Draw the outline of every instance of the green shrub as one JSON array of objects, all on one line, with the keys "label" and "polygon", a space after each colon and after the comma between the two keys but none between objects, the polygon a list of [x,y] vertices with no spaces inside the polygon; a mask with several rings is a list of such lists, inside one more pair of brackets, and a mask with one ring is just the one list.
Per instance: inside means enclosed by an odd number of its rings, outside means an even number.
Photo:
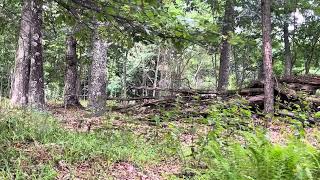
[{"label": "green shrub", "polygon": [[264,133],[256,132],[258,133],[243,133],[243,142],[239,142],[235,141],[227,145],[216,139],[212,139],[206,143],[201,152],[199,159],[206,164],[207,168],[199,173],[196,179],[217,179],[221,180],[226,179],[234,179],[238,180],[253,179],[263,180],[280,179],[289,179],[287,180],[298,179],[304,180],[307,179],[320,179],[320,152],[310,145],[309,145],[301,140],[295,139],[290,140],[287,145],[272,144],[268,139]]}]

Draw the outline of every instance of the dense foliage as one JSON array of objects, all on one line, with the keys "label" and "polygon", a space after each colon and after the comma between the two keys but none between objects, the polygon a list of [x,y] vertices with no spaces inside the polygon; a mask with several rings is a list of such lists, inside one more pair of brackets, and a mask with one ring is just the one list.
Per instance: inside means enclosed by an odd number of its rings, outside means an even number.
[{"label": "dense foliage", "polygon": [[[108,88],[111,95],[119,95],[124,87],[123,80],[123,67],[125,63],[128,69],[127,73],[126,85],[140,86],[143,79],[141,71],[144,71],[151,78],[147,78],[146,83],[152,85],[153,83],[156,60],[160,50],[161,56],[159,66],[158,80],[164,81],[163,87],[177,86],[184,87],[216,89],[219,66],[219,48],[222,37],[220,32],[223,24],[224,1],[169,1],[165,1],[161,4],[155,2],[132,1],[131,4],[124,1],[99,2],[93,7],[85,3],[76,3],[82,1],[71,1],[66,3],[62,1],[49,1],[44,4],[44,49],[46,89],[48,98],[62,97],[63,86],[65,38],[66,34],[75,28],[78,45],[77,54],[82,67],[80,72],[82,84],[86,85],[90,60],[92,18],[96,16],[100,21],[109,21],[111,25],[106,28],[101,29],[101,33],[113,43],[109,48],[108,63],[109,78]],[[319,24],[319,9],[318,2],[304,1],[284,3],[280,1],[274,1],[272,17],[273,27],[272,36],[274,56],[274,68],[275,74],[280,75],[284,73],[284,61],[283,24],[288,22],[293,70],[293,74],[310,73],[318,73],[319,36],[317,32]],[[252,80],[257,78],[260,70],[262,60],[261,49],[260,7],[258,1],[240,1],[235,4],[234,31],[230,40],[232,46],[229,87],[233,89],[242,87]],[[14,55],[18,32],[21,1],[2,1],[0,5],[1,30],[0,34],[1,40],[1,72],[2,94],[8,94],[9,83],[8,77],[14,64]],[[163,78],[159,74],[165,74]]]},{"label": "dense foliage", "polygon": [[119,179],[258,179],[320,179],[319,121],[320,55],[320,2],[308,0],[113,0],[0,0],[0,179],[106,179],[112,177]]}]

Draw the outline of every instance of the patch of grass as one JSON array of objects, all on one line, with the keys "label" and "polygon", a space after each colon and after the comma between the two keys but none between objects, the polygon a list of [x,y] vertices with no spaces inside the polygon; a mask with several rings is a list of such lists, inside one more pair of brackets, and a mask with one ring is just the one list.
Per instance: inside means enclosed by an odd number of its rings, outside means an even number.
[{"label": "patch of grass", "polygon": [[88,100],[86,100],[80,99],[80,103],[83,107],[87,107],[88,105]]},{"label": "patch of grass", "polygon": [[23,110],[8,110],[3,112],[0,118],[0,176],[4,178],[20,177],[24,180],[24,177],[33,177],[37,179],[50,179],[56,175],[54,167],[61,160],[71,164],[96,158],[102,159],[109,163],[120,161],[129,161],[139,165],[154,162],[161,159],[159,146],[153,145],[147,142],[142,138],[138,137],[132,133],[119,130],[110,130],[100,129],[96,131],[88,133],[68,131],[61,128],[56,120],[49,113],[42,113]]}]

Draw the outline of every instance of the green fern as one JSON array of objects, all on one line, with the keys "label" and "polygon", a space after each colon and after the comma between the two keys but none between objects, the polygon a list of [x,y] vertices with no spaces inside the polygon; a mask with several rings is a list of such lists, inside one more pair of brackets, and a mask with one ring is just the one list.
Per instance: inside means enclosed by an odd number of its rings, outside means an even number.
[{"label": "green fern", "polygon": [[195,179],[210,177],[210,179],[235,179],[239,180],[244,179],[272,180],[313,179],[320,179],[319,166],[320,154],[318,150],[302,141],[303,140],[293,139],[286,145],[281,145],[273,144],[266,138],[265,133],[257,132],[255,133],[243,133],[243,135],[245,142],[240,143],[236,141],[227,146],[220,143],[216,140],[212,140],[204,147],[205,149],[200,157],[202,161],[206,162],[208,169],[204,170],[203,174]]}]

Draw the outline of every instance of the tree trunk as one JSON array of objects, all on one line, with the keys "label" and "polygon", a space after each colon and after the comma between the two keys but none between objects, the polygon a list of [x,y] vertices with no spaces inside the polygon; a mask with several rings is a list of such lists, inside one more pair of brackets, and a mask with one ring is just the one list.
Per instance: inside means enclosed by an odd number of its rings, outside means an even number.
[{"label": "tree trunk", "polygon": [[[122,88],[121,97],[123,98],[127,98],[127,67],[128,55],[129,51],[127,50],[125,54],[125,56],[123,60],[123,65],[122,69],[123,67],[122,78]],[[122,105],[125,106],[127,106],[128,105],[128,101],[122,101]]]},{"label": "tree trunk", "polygon": [[24,0],[24,5],[23,3],[22,11],[20,29],[18,44],[15,59],[15,63],[14,74],[12,79],[11,98],[11,102],[13,106],[26,106],[28,102],[28,88],[29,84],[30,62],[30,48],[31,34],[32,20],[32,16],[31,1],[27,0]]},{"label": "tree trunk", "polygon": [[83,92],[82,94],[84,86],[83,87],[84,83],[82,80],[83,75],[83,71],[84,73],[86,69],[87,69],[85,65],[83,64],[82,66],[81,61],[81,59],[83,54],[81,53],[83,52],[81,46],[79,49],[79,57],[77,59],[77,63],[79,68],[77,68],[78,70],[77,76],[77,80],[76,87],[77,85],[76,93],[80,104],[81,106],[80,99],[83,98]]},{"label": "tree trunk", "polygon": [[31,107],[40,108],[40,109],[44,107],[45,103],[44,81],[43,64],[43,59],[42,52],[43,54],[42,43],[42,35],[41,31],[42,27],[42,0],[34,0],[30,2],[32,2],[33,16],[32,21],[33,25],[31,29],[31,46],[30,51],[31,59],[30,68],[29,91],[28,102]]},{"label": "tree trunk", "polygon": [[[76,90],[76,94],[78,98],[78,102],[79,100],[82,96],[82,85],[81,87],[82,83],[81,79],[83,68],[84,67],[80,64],[80,65],[78,65],[79,69],[77,75]],[[81,52],[79,52],[79,57],[78,62],[80,63],[81,54]],[[81,105],[80,101],[79,104]]]},{"label": "tree trunk", "polygon": [[306,75],[309,74],[311,66],[311,64],[314,58],[314,52],[316,48],[316,46],[318,42],[320,39],[320,35],[319,33],[315,35],[314,40],[313,39],[311,45],[310,50],[307,55],[307,58],[305,58],[305,73]]},{"label": "tree trunk", "polygon": [[202,60],[201,62],[200,60],[199,65],[197,65],[197,69],[194,75],[195,87],[195,89],[198,89],[198,75],[202,67],[201,68],[202,64]]},{"label": "tree trunk", "polygon": [[[161,55],[161,48],[160,44],[158,50],[158,54],[155,64],[155,73],[153,85],[153,88],[156,88],[157,86],[158,79],[159,63]],[[157,96],[156,95],[156,90],[153,90],[153,97]]]},{"label": "tree trunk", "polygon": [[146,87],[147,87],[147,83],[146,85],[147,79],[146,64],[145,60],[146,61],[144,57],[142,57],[142,82],[141,86],[145,88],[142,90],[142,96],[146,96],[148,95]]},{"label": "tree trunk", "polygon": [[78,99],[77,90],[78,75],[77,72],[77,60],[76,49],[77,43],[75,38],[73,35],[69,35],[66,40],[67,49],[66,54],[66,65],[65,76],[64,97],[64,106],[67,107],[73,107],[71,106],[77,107],[81,106]]},{"label": "tree trunk", "polygon": [[[243,71],[240,71],[241,67],[240,66],[240,62],[239,62],[241,58],[242,57],[238,58],[237,59],[236,52],[237,54],[236,48],[233,48],[233,54],[234,66],[234,70],[236,82],[237,89],[240,89],[240,84],[242,77],[241,78],[242,73],[241,72]],[[240,61],[244,61],[243,59]]]},{"label": "tree trunk", "polygon": [[126,51],[125,58],[123,63],[123,67],[122,82],[122,97],[125,98],[127,97],[127,67],[128,55],[128,51]]},{"label": "tree trunk", "polygon": [[[296,32],[297,28],[296,17],[294,14],[293,21],[293,25],[292,40],[292,55],[293,53],[292,60],[292,65],[293,67],[295,63],[297,58],[296,45]],[[297,0],[295,0],[293,10],[294,8],[294,12],[298,11],[297,10]]]},{"label": "tree trunk", "polygon": [[[248,58],[251,58],[246,56],[242,61],[242,67],[241,78],[239,86],[239,89],[242,89],[243,88],[243,84],[246,78],[247,78],[246,75],[247,77],[246,70],[247,72],[246,67],[248,67],[249,66],[247,62],[251,62],[252,61]],[[248,54],[248,47],[245,47],[245,54]]]},{"label": "tree trunk", "polygon": [[310,71],[310,63],[309,59],[306,58],[304,65],[305,65],[305,74],[308,75]]},{"label": "tree trunk", "polygon": [[215,85],[214,83],[215,89],[218,89],[218,80],[219,82],[218,77],[218,67],[217,63],[218,65],[217,59],[217,55],[218,55],[215,51],[214,56],[214,77],[215,83],[214,81]]},{"label": "tree trunk", "polygon": [[229,42],[228,43],[229,37],[229,33],[234,30],[233,29],[234,18],[233,20],[234,12],[234,0],[227,0],[225,6],[225,12],[223,26],[222,30],[222,34],[227,37],[222,40],[222,45],[220,55],[220,63],[219,74],[218,87],[218,91],[223,91],[227,90],[229,81],[229,76],[230,56],[231,46]]},{"label": "tree trunk", "polygon": [[92,57],[91,71],[89,89],[89,103],[88,105],[95,115],[101,115],[104,113],[106,106],[106,97],[107,99],[106,89],[107,81],[106,83],[107,69],[107,42],[100,36],[98,31],[98,27],[97,26],[94,32],[93,38]]},{"label": "tree trunk", "polygon": [[285,53],[285,71],[284,76],[291,76],[292,74],[292,60],[290,48],[289,35],[288,24],[286,21],[284,24],[284,37]]},{"label": "tree trunk", "polygon": [[269,114],[273,114],[274,110],[274,94],[273,83],[272,76],[273,78],[272,61],[272,56],[271,35],[271,4],[271,0],[262,0],[261,2],[262,16],[262,22],[263,44],[263,53],[264,75],[264,92],[265,96],[264,103],[264,112]]}]

